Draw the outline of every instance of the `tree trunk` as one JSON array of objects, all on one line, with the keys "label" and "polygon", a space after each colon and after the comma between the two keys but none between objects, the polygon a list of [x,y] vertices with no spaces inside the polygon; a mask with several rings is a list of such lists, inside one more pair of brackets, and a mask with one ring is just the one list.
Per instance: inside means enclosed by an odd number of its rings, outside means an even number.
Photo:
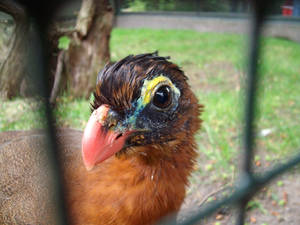
[{"label": "tree trunk", "polygon": [[0,66],[0,99],[9,99],[18,95],[19,95],[22,81],[26,74],[25,70],[26,64],[25,60],[27,57],[25,56],[26,48],[27,37],[29,29],[29,22],[24,9],[14,3],[14,1],[6,0],[1,0],[0,5],[0,10],[12,16],[14,20],[15,24],[15,28],[11,37],[8,47],[8,53],[4,61]]},{"label": "tree trunk", "polygon": [[106,63],[110,61],[109,44],[110,35],[113,23],[113,11],[108,0],[83,0],[82,5],[77,20],[75,31],[73,34],[72,40],[66,55],[65,63],[66,67],[68,89],[71,95],[77,97],[83,97],[88,98],[95,87],[97,75]]}]

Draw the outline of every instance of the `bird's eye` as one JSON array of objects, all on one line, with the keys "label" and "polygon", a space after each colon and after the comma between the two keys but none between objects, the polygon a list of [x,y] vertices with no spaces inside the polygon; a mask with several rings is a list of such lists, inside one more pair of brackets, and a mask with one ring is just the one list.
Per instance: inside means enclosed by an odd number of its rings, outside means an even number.
[{"label": "bird's eye", "polygon": [[166,108],[170,105],[172,101],[171,90],[169,86],[165,85],[158,88],[158,89],[155,93],[153,99],[153,104],[157,107],[162,109]]}]

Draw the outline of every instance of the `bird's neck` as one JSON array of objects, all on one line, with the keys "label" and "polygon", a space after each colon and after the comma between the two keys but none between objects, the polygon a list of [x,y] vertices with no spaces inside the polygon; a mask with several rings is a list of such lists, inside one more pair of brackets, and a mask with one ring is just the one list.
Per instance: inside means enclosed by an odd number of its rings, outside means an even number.
[{"label": "bird's neck", "polygon": [[186,186],[188,182],[188,177],[192,171],[194,166],[195,159],[197,155],[195,150],[193,141],[190,141],[188,144],[184,143],[170,143],[167,145],[162,146],[158,145],[140,147],[134,151],[134,154],[124,155],[114,158],[112,161],[111,167],[120,168],[120,164],[125,165],[123,171],[127,171],[128,173],[135,174],[136,179],[132,184],[138,183],[142,179],[158,182],[170,183],[170,185],[181,185]]},{"label": "bird's neck", "polygon": [[[141,210],[141,215],[145,215],[149,214],[149,218],[138,218],[136,223],[132,220],[131,224],[149,224],[145,221],[155,221],[165,215],[178,211],[185,197],[185,189],[188,183],[188,177],[192,171],[196,155],[192,143],[173,150],[164,148],[165,152],[161,152],[157,147],[153,148],[149,147],[141,154],[137,154],[130,156],[125,156],[113,159],[110,166],[112,174],[118,174],[119,177],[115,177],[112,186],[123,187],[122,192],[122,197],[132,199],[121,203],[129,207],[130,207],[131,201],[135,201],[135,206]],[[144,223],[140,222],[145,219]],[[168,154],[164,154],[169,150]]]}]

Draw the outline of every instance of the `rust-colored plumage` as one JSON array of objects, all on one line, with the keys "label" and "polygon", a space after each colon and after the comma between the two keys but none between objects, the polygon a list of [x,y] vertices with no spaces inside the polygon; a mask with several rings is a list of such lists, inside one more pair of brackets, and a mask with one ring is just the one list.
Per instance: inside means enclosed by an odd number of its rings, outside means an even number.
[{"label": "rust-colored plumage", "polygon": [[[62,137],[63,149],[61,156],[64,169],[65,191],[70,224],[79,225],[85,224],[94,225],[125,225],[152,224],[168,214],[178,211],[183,201],[185,194],[185,189],[188,184],[188,177],[193,169],[196,153],[196,144],[193,136],[200,126],[199,116],[201,109],[187,82],[187,78],[180,69],[165,58],[152,54],[144,54],[144,55],[130,56],[112,65],[107,66],[99,75],[93,105],[93,111],[105,107],[105,116],[100,128],[101,135],[106,135],[109,131],[117,134],[115,139],[124,138],[124,145],[118,152],[100,163],[95,161],[91,170],[87,170],[81,158],[80,146],[70,148]],[[150,100],[141,95],[150,92]],[[123,136],[127,131],[129,136]],[[83,151],[83,157],[87,154]]]}]

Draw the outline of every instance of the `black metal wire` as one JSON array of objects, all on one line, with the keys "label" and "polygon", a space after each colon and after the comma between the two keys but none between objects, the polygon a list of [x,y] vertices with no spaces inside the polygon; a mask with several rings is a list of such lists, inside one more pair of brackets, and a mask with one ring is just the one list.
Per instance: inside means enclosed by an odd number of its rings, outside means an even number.
[{"label": "black metal wire", "polygon": [[42,100],[45,107],[46,123],[45,131],[47,135],[46,144],[47,144],[45,149],[47,154],[50,165],[50,174],[52,174],[52,185],[51,189],[54,193],[52,201],[55,204],[56,208],[55,214],[57,223],[55,224],[62,225],[67,224],[67,215],[64,202],[64,195],[62,181],[61,169],[59,159],[59,147],[56,138],[52,112],[49,102],[49,88],[47,76],[49,71],[48,66],[48,51],[47,41],[48,25],[50,24],[52,15],[56,8],[62,1],[58,2],[59,1],[18,1],[24,5],[30,15],[33,29],[30,44],[29,60],[31,81],[37,85],[36,94],[41,97]]},{"label": "black metal wire", "polygon": [[32,51],[30,59],[32,65],[36,68],[35,72],[31,74],[36,80],[36,81],[40,83],[39,88],[39,95],[42,96],[45,108],[45,113],[46,117],[47,125],[45,129],[47,135],[46,144],[47,144],[45,149],[47,152],[48,159],[51,166],[50,166],[52,177],[52,189],[54,193],[52,201],[53,201],[56,207],[55,215],[57,215],[57,224],[62,225],[67,224],[67,219],[65,211],[64,200],[64,194],[63,192],[61,171],[59,159],[59,147],[56,140],[55,135],[55,129],[53,125],[53,117],[52,113],[48,99],[49,99],[47,83],[48,83],[45,74],[47,74],[46,70],[45,49],[43,42],[41,35],[42,30],[40,30],[36,25],[36,36],[33,40],[34,42],[34,46],[31,51]]},{"label": "black metal wire", "polygon": [[[258,8],[254,8],[251,23],[249,49],[249,60],[247,77],[246,84],[246,101],[244,114],[245,118],[244,134],[243,139],[244,151],[242,157],[243,160],[242,165],[242,171],[240,176],[244,176],[248,177],[247,182],[248,180],[252,181],[252,170],[254,150],[254,141],[255,137],[254,126],[255,115],[256,97],[256,93],[258,82],[259,77],[257,67],[257,62],[259,58],[260,46],[260,36],[263,23],[264,16],[263,11]],[[238,203],[238,214],[236,224],[240,225],[244,224],[245,214],[245,210],[249,200],[251,196],[246,196]]]}]

